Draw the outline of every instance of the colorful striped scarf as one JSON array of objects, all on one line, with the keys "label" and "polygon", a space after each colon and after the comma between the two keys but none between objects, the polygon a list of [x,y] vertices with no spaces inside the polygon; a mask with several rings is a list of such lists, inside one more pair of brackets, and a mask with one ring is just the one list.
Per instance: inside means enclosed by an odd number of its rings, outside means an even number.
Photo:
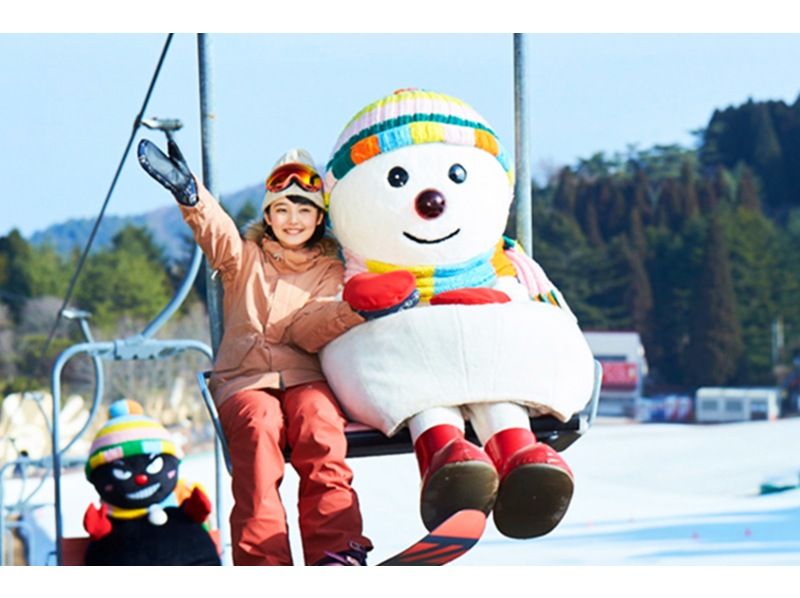
[{"label": "colorful striped scarf", "polygon": [[345,249],[343,251],[345,259],[345,282],[357,274],[365,272],[376,273],[384,273],[399,270],[409,270],[416,278],[421,303],[429,303],[432,296],[446,291],[463,288],[493,287],[499,276],[513,276],[526,287],[532,300],[547,303],[570,310],[557,288],[549,280],[543,270],[534,260],[527,256],[521,246],[511,238],[503,237],[493,248],[475,258],[459,264],[444,266],[425,265],[421,266],[401,266],[362,258]]},{"label": "colorful striped scarf", "polygon": [[571,310],[558,289],[549,279],[540,265],[526,254],[520,244],[511,238],[503,237],[503,253],[511,263],[517,278],[527,289],[532,300],[551,304],[562,309],[571,314]]}]

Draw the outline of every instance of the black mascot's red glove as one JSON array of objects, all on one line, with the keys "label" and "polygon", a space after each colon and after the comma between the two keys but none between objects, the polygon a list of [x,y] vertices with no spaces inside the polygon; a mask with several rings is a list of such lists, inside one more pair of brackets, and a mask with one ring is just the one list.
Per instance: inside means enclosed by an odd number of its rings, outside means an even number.
[{"label": "black mascot's red glove", "polygon": [[83,524],[85,529],[89,534],[92,540],[96,541],[101,539],[112,532],[112,525],[110,520],[107,515],[108,510],[107,505],[103,504],[99,510],[91,503],[84,514]]},{"label": "black mascot's red glove", "polygon": [[413,274],[404,270],[399,270],[381,274],[371,273],[361,273],[354,276],[344,285],[343,298],[354,310],[368,320],[391,314],[400,310],[412,307],[419,302],[419,293],[416,287],[416,280]]},{"label": "black mascot's red glove", "polygon": [[473,305],[497,303],[505,303],[511,300],[506,293],[492,289],[484,288],[464,288],[444,292],[434,295],[430,301],[430,305],[446,305],[450,304]]},{"label": "black mascot's red glove", "polygon": [[193,521],[197,523],[203,523],[211,512],[211,505],[210,501],[203,491],[199,487],[195,487],[189,497],[182,502],[181,507],[185,514]]}]

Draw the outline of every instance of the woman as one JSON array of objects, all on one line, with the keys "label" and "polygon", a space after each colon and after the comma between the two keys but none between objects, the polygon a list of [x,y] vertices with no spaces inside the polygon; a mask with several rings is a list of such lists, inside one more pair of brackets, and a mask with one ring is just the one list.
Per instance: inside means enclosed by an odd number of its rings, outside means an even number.
[{"label": "woman", "polygon": [[346,462],[345,418],[324,378],[315,353],[335,337],[365,320],[346,303],[334,299],[342,287],[343,267],[334,254],[331,240],[323,239],[325,210],[321,180],[307,152],[291,149],[276,164],[267,179],[261,219],[241,237],[233,221],[200,182],[190,172],[176,144],[169,140],[169,158],[146,139],[139,144],[139,159],[144,170],[174,194],[185,219],[213,269],[218,272],[224,288],[224,331],[209,385],[216,402],[233,464],[233,494],[235,503],[230,517],[234,565],[292,565],[285,512],[278,492],[284,471],[283,447],[291,447],[291,463],[299,475],[299,520],[306,564],[364,565],[372,543],[362,534],[362,521],[357,496],[351,486],[352,473]]}]

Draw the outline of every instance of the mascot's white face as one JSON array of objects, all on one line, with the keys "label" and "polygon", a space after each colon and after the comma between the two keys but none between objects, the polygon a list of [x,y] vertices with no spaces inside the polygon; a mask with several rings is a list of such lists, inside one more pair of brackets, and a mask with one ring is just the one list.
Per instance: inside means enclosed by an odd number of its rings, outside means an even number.
[{"label": "mascot's white face", "polygon": [[457,264],[473,258],[489,250],[498,242],[505,228],[512,196],[512,190],[505,171],[495,157],[478,148],[437,143],[427,143],[404,147],[372,158],[356,166],[338,182],[331,193],[329,213],[334,234],[342,246],[362,258],[408,266]]}]

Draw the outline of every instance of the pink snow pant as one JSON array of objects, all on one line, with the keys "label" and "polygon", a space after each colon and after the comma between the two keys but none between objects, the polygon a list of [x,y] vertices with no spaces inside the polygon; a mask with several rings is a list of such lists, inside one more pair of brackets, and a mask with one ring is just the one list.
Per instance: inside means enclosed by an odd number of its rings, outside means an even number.
[{"label": "pink snow pant", "polygon": [[299,520],[305,564],[313,564],[324,558],[326,551],[335,552],[351,549],[353,542],[370,549],[373,545],[362,533],[362,520],[357,497],[351,486],[352,472],[345,462],[346,448],[345,419],[328,385],[320,381],[291,387],[285,390],[265,389],[240,391],[226,400],[219,409],[220,420],[227,440],[233,468],[232,485],[234,504],[230,518],[234,565],[292,565],[285,511],[278,490],[284,474],[284,460],[282,449],[287,443],[291,449],[291,463],[299,476]]}]

